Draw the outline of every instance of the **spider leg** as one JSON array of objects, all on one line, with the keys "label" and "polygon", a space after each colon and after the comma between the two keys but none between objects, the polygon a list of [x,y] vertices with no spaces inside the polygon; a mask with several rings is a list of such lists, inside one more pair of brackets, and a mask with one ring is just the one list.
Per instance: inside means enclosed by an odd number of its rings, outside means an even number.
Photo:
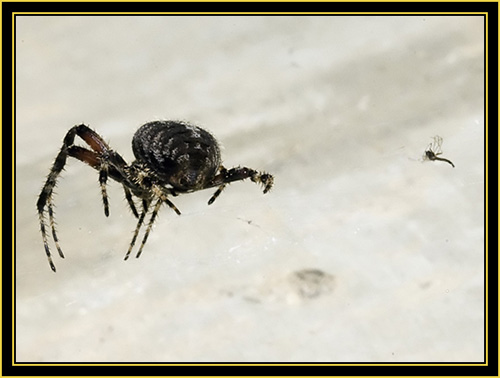
[{"label": "spider leg", "polygon": [[144,246],[148,238],[150,232],[152,228],[153,224],[161,206],[162,202],[163,202],[161,198],[158,198],[158,199],[153,210],[151,217],[146,230],[142,241],[139,250],[136,255],[136,259],[137,257],[138,259],[142,252]]},{"label": "spider leg", "polygon": [[[181,215],[181,213],[177,208],[167,197],[160,187],[153,187],[153,191],[157,200],[150,219],[138,252],[136,258],[140,256],[145,245],[149,235],[160,208],[163,203],[165,203],[171,208],[179,215]],[[139,219],[133,238],[126,255],[124,260],[127,260],[135,244],[136,240],[145,218],[150,203],[143,199],[143,205],[144,209]]]},{"label": "spider leg", "polygon": [[[104,211],[106,216],[109,216],[109,202],[107,194],[106,185],[108,177],[109,165],[109,157],[107,153],[106,153],[101,156],[97,153],[78,146],[72,146],[68,148],[68,155],[73,157],[88,164],[95,169],[99,171],[99,182],[101,190],[101,194],[103,199]],[[114,176],[117,181],[120,181],[119,177]]]},{"label": "spider leg", "polygon": [[140,216],[131,242],[128,250],[125,256],[124,260],[127,260],[134,246],[139,233],[140,229],[142,226],[145,217],[148,211],[149,205],[149,201],[143,199],[142,204],[143,202],[143,211],[142,211]]},{"label": "spider leg", "polygon": [[218,186],[218,189],[210,199],[208,203],[210,206],[220,194],[226,185],[232,182],[243,180],[249,178],[254,182],[264,186],[263,192],[266,193],[272,188],[274,181],[273,175],[263,172],[259,172],[246,167],[240,167],[232,168],[228,170],[222,167],[219,174],[214,177],[209,183],[206,188],[209,188]]},{"label": "spider leg", "polygon": [[101,156],[94,152],[78,146],[71,146],[68,150],[68,155],[76,158],[88,164],[95,169],[99,171],[99,180],[104,207],[105,215],[109,217],[109,203],[106,188],[107,179],[110,177],[117,181],[122,183],[125,191],[125,195],[135,217],[140,218],[133,202],[131,193],[126,185],[132,186],[125,172],[126,163],[120,156],[114,152],[106,153]]},{"label": "spider leg", "polygon": [[[219,186],[217,190],[208,201],[208,205],[210,205],[214,202],[224,189],[227,185],[227,183],[223,183],[223,184]],[[223,175],[227,175],[227,170],[222,165],[220,168],[219,175],[222,175],[223,178],[225,176]]]},{"label": "spider leg", "polygon": [[227,185],[228,184],[223,184],[221,185],[220,185],[216,192],[215,192],[209,200],[208,203],[208,205],[211,205],[218,197]]},{"label": "spider leg", "polygon": [[[55,223],[52,198],[53,194],[53,190],[56,185],[58,177],[65,166],[68,156],[73,157],[88,164],[92,167],[100,171],[100,176],[101,190],[103,193],[103,200],[105,203],[105,214],[106,210],[107,194],[102,189],[106,182],[108,175],[119,182],[123,182],[127,180],[124,171],[127,166],[125,162],[121,156],[113,152],[99,135],[85,125],[81,124],[73,127],[68,131],[63,140],[63,144],[53,164],[38,198],[37,203],[37,208],[39,216],[42,238],[50,267],[55,273],[56,269],[52,260],[48,244],[47,229],[45,217],[46,207],[49,214],[49,220],[52,231],[52,235],[60,256],[64,256],[60,247],[55,228]],[[77,146],[72,145],[77,135],[91,147],[93,151]],[[109,155],[109,163],[107,160]]]},{"label": "spider leg", "polygon": [[175,205],[169,200],[167,196],[170,194],[176,196],[175,192],[171,192],[170,190],[166,191],[167,190],[163,187],[156,185],[152,186],[152,191],[157,198],[161,199],[161,202],[167,203],[166,204],[179,215],[181,215],[181,213]]},{"label": "spider leg", "polygon": [[[121,158],[119,155],[113,152],[106,157],[108,160],[106,170],[106,179],[109,177],[125,185],[132,186],[125,172],[126,163]],[[100,170],[102,157],[97,153],[79,146],[72,146],[68,148],[68,155],[88,164],[88,165],[97,170]]]},{"label": "spider leg", "polygon": [[53,239],[57,249],[60,257],[64,259],[64,255],[60,247],[58,239],[55,228],[55,223],[53,207],[52,198],[48,198],[48,206],[49,220],[52,232]]},{"label": "spider leg", "polygon": [[45,227],[46,227],[45,223],[44,214],[43,212],[39,212],[40,227],[45,250],[49,264],[52,270],[52,271],[56,272],[56,270],[55,266],[51,257],[50,249],[49,249],[47,237]]},{"label": "spider leg", "polygon": [[[49,264],[52,270],[56,272],[55,266],[52,260],[46,232],[45,215],[45,207],[48,206],[49,217],[52,227],[52,236],[56,235],[54,224],[55,224],[52,206],[52,200],[53,190],[57,182],[57,178],[64,167],[67,159],[69,146],[73,143],[76,132],[75,126],[65,135],[63,145],[55,160],[44,185],[38,198],[37,205],[38,215],[39,213],[40,227],[43,241]],[[60,255],[63,253],[60,250]]]},{"label": "spider leg", "polygon": [[[105,215],[109,217],[109,202],[107,194],[106,186],[108,175],[112,176],[116,181],[121,182],[126,181],[126,176],[123,171],[127,165],[125,161],[120,155],[113,151],[100,135],[85,125],[81,124],[74,127],[75,133],[85,141],[95,152],[76,146],[72,146],[74,153],[73,157],[86,162],[94,168],[99,171],[99,181],[103,202]],[[110,170],[113,170],[113,175],[110,174]]]},{"label": "spider leg", "polygon": [[139,218],[139,215],[136,208],[133,200],[132,195],[129,189],[124,185],[123,186],[125,192],[125,196],[130,207],[133,213],[136,218]]},{"label": "spider leg", "polygon": [[105,215],[109,217],[109,203],[106,189],[106,185],[108,174],[109,153],[112,152],[108,144],[95,132],[85,125],[81,125],[75,126],[77,135],[79,135],[95,152],[96,150],[99,163],[98,167],[93,167],[99,170],[99,180],[103,202]]},{"label": "spider leg", "polygon": [[171,201],[166,198],[162,198],[163,203],[164,202],[172,209],[178,214],[176,215],[181,215],[181,213],[177,208]]}]

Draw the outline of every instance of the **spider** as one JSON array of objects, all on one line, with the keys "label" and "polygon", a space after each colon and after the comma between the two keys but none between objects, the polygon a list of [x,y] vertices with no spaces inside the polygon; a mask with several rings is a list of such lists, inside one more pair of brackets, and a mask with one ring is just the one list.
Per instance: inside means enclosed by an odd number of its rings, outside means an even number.
[{"label": "spider", "polygon": [[442,154],[441,146],[443,141],[442,137],[435,135],[433,143],[430,143],[428,147],[425,151],[423,158],[425,160],[429,160],[433,161],[435,160],[444,161],[448,163],[453,167],[455,167],[453,163],[450,160],[436,156]]},{"label": "spider", "polygon": [[[135,159],[130,165],[116,152],[111,149],[101,136],[84,124],[74,126],[65,135],[62,147],[57,156],[38,198],[37,207],[42,237],[50,268],[56,273],[48,242],[46,216],[47,212],[53,240],[60,257],[64,258],[56,232],[53,206],[53,190],[69,156],[86,163],[99,172],[99,181],[105,216],[109,216],[109,205],[106,187],[109,178],[122,184],[129,207],[138,221],[130,244],[124,259],[127,260],[134,246],[147,214],[151,211],[151,215],[136,257],[140,256],[162,204],[166,204],[180,216],[181,213],[169,199],[180,194],[218,187],[207,203],[211,205],[229,183],[249,178],[254,182],[262,185],[264,194],[272,188],[274,179],[272,175],[245,167],[225,168],[221,163],[220,149],[217,141],[210,133],[199,127],[178,121],[154,121],[142,125],[133,136],[132,147]],[[76,136],[80,137],[91,149],[73,144]],[[142,207],[138,211],[134,197],[138,199]]]}]

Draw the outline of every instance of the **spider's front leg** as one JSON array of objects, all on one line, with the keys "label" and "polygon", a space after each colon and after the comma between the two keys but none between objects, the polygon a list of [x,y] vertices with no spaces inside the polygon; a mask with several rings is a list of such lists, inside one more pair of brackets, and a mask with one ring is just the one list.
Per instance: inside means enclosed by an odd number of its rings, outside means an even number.
[{"label": "spider's front leg", "polygon": [[264,187],[263,194],[267,193],[272,188],[274,181],[274,177],[270,174],[263,172],[259,172],[246,167],[240,167],[232,168],[228,170],[221,165],[219,172],[210,182],[207,188],[219,186],[217,190],[213,195],[208,202],[209,205],[213,203],[217,197],[221,194],[226,185],[232,182],[243,180],[249,178],[256,183],[262,184]]}]

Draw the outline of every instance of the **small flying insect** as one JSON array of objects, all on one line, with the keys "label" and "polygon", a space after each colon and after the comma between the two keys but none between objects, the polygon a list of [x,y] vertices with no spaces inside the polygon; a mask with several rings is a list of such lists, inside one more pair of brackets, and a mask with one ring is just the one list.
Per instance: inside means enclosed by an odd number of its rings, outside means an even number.
[{"label": "small flying insect", "polygon": [[443,161],[448,163],[453,167],[455,167],[453,163],[449,160],[445,158],[439,157],[437,156],[442,154],[442,152],[441,148],[443,140],[440,136],[436,135],[433,142],[429,144],[423,156],[423,159],[432,161],[436,160]]}]

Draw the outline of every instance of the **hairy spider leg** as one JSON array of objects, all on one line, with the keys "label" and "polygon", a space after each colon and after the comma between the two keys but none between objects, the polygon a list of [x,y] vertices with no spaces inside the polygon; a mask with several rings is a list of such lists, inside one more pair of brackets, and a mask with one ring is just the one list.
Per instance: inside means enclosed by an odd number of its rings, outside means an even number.
[{"label": "hairy spider leg", "polygon": [[49,265],[55,273],[56,269],[51,257],[51,255],[46,234],[45,225],[45,221],[43,215],[43,213],[39,213],[40,229],[41,229],[42,237],[46,254],[48,259]]},{"label": "hairy spider leg", "polygon": [[[73,144],[75,136],[78,131],[78,127],[76,126],[68,131],[63,141],[63,145],[55,160],[37,201],[37,205],[43,242],[49,263],[51,268],[55,273],[56,269],[51,257],[50,250],[47,239],[45,219],[44,215],[45,213],[45,207],[48,202],[48,209],[50,221],[52,229],[52,236],[56,235],[52,204],[52,198],[53,190],[56,184],[58,176],[65,166],[68,154],[68,148]],[[61,257],[64,257],[61,251],[59,247],[59,253]]]},{"label": "hairy spider leg", "polygon": [[60,257],[64,259],[64,255],[61,248],[60,247],[59,242],[55,228],[55,222],[53,206],[52,197],[49,197],[47,203],[48,203],[47,207],[48,207],[49,218],[53,239],[57,249]]},{"label": "hairy spider leg", "polygon": [[154,208],[149,222],[142,241],[139,250],[136,255],[136,258],[139,258],[145,245],[154,222],[156,218],[162,203],[165,203],[171,208],[179,215],[181,215],[181,213],[174,204],[163,195],[159,196]]},{"label": "hairy spider leg", "polygon": [[68,155],[73,157],[88,164],[92,167],[99,171],[99,185],[100,185],[103,202],[105,216],[108,217],[109,215],[109,202],[107,194],[106,186],[108,175],[109,165],[108,163],[109,157],[107,154],[101,156],[94,152],[78,146],[71,146],[68,150]]},{"label": "hairy spider leg", "polygon": [[[37,202],[37,208],[39,215],[41,233],[50,267],[55,273],[56,269],[51,257],[46,230],[45,217],[45,206],[49,214],[49,220],[51,227],[54,240],[60,256],[64,257],[60,247],[55,228],[55,224],[52,198],[53,190],[56,185],[58,176],[64,168],[68,156],[74,157],[84,162],[97,169],[100,164],[101,159],[99,153],[111,152],[108,146],[100,136],[85,125],[81,124],[71,128],[64,137],[63,144],[56,158],[45,183],[42,189]],[[124,160],[118,154],[114,153],[113,160],[120,166],[118,170],[114,168],[111,176],[119,182],[123,182],[123,178],[120,175],[119,169],[122,169],[126,164]],[[89,145],[96,153],[87,149],[73,145],[75,137],[77,135]]]},{"label": "hairy spider leg", "polygon": [[219,174],[214,177],[207,186],[206,188],[209,188],[219,186],[218,190],[213,195],[208,202],[210,206],[220,194],[227,184],[231,183],[231,182],[243,180],[249,178],[254,182],[264,186],[263,194],[267,193],[272,188],[274,181],[273,175],[263,172],[259,172],[246,167],[240,167],[232,168],[228,170],[222,167]]},{"label": "hairy spider leg", "polygon": [[[223,191],[227,184],[226,183],[222,183],[217,190],[209,200],[207,205],[211,205],[215,200],[221,193]],[[221,164],[220,168],[219,173],[220,171],[219,175],[223,175],[221,176],[227,175],[227,170]]]},{"label": "hairy spider leg", "polygon": [[[156,193],[160,194],[154,208],[139,250],[136,256],[137,259],[141,254],[144,246],[146,242],[158,212],[160,208],[162,203],[166,203],[171,208],[179,215],[181,215],[181,213],[173,203],[163,194],[159,188],[155,188]],[[143,199],[143,210],[140,216],[131,242],[128,250],[125,256],[124,260],[127,260],[136,242],[139,233],[149,208],[150,201]]]},{"label": "hairy spider leg", "polygon": [[[109,212],[106,214],[106,209],[108,209],[108,199],[106,192],[105,185],[109,176],[116,181],[122,183],[125,192],[125,196],[136,218],[140,218],[133,202],[131,191],[126,185],[130,185],[124,170],[126,163],[121,157],[121,156],[113,152],[106,154],[105,158],[94,152],[79,146],[71,146],[68,150],[68,155],[73,157],[88,164],[95,169],[100,171],[100,174],[99,180],[101,185],[101,191],[103,195],[103,200],[105,204],[105,213],[107,217]],[[106,160],[106,169],[103,177],[103,171],[100,170],[102,166],[102,160]],[[104,191],[102,185],[104,183]]]},{"label": "hairy spider leg", "polygon": [[178,214],[176,215],[181,215],[181,213],[177,208],[171,201],[166,198],[163,198],[162,201],[164,202],[172,209]]},{"label": "hairy spider leg", "polygon": [[[48,259],[49,265],[55,273],[56,269],[52,259],[48,243],[45,222],[44,211],[40,212],[39,210],[40,230],[41,228],[42,237],[46,254]],[[55,228],[54,212],[53,211],[52,197],[50,195],[47,200],[48,206],[49,220],[52,231],[52,236],[53,236],[56,247],[61,258],[65,258],[64,257],[63,253],[59,245]]]},{"label": "hairy spider leg", "polygon": [[108,144],[95,132],[85,125],[79,125],[79,135],[92,149],[98,153],[99,166],[94,168],[99,169],[99,182],[103,201],[104,211],[107,218],[109,215],[109,203],[107,194],[106,185],[108,174],[108,169],[109,153],[111,150]]},{"label": "hairy spider leg", "polygon": [[107,180],[108,174],[108,164],[106,160],[101,158],[101,162],[99,166],[99,181],[103,203],[105,216],[108,217],[109,215],[109,204],[106,187]]},{"label": "hairy spider leg", "polygon": [[220,185],[216,192],[213,195],[209,200],[208,203],[208,205],[211,205],[218,197],[227,185],[225,182],[224,184]]},{"label": "hairy spider leg", "polygon": [[132,196],[131,192],[124,184],[123,187],[125,192],[125,196],[130,207],[133,213],[136,218],[139,218],[139,215],[135,206]]},{"label": "hairy spider leg", "polygon": [[142,203],[143,205],[143,210],[138,220],[138,222],[131,242],[129,246],[129,248],[125,256],[124,260],[127,260],[134,246],[139,233],[140,229],[142,226],[145,217],[148,211],[149,205],[149,201],[143,199]]},{"label": "hairy spider leg", "polygon": [[77,135],[81,137],[96,153],[83,148],[75,149],[78,152],[73,156],[78,159],[87,163],[97,170],[99,171],[99,181],[103,202],[105,215],[109,217],[109,202],[107,194],[106,186],[108,175],[110,175],[110,168],[113,167],[115,172],[114,179],[122,183],[125,178],[122,171],[126,164],[123,158],[118,154],[113,151],[100,135],[85,125],[81,124],[73,128],[77,128]]},{"label": "hairy spider leg", "polygon": [[[49,222],[51,227],[52,235],[55,244],[59,254],[61,258],[64,258],[64,255],[60,246],[56,231],[55,224],[55,220],[53,207],[54,207],[51,194],[49,195],[47,199],[47,207],[49,215]],[[77,146],[72,146],[68,148],[68,155],[74,157],[75,155],[75,151]],[[87,151],[91,154],[92,154],[96,155],[90,151],[86,150],[86,152]],[[82,150],[85,150],[85,149],[82,148]],[[53,271],[55,268],[54,266]]]},{"label": "hairy spider leg", "polygon": [[142,241],[139,250],[136,255],[137,259],[141,254],[144,246],[148,238],[150,232],[152,228],[153,224],[161,206],[162,202],[163,202],[161,198],[158,198],[158,199],[153,210],[150,220],[147,227]]}]

